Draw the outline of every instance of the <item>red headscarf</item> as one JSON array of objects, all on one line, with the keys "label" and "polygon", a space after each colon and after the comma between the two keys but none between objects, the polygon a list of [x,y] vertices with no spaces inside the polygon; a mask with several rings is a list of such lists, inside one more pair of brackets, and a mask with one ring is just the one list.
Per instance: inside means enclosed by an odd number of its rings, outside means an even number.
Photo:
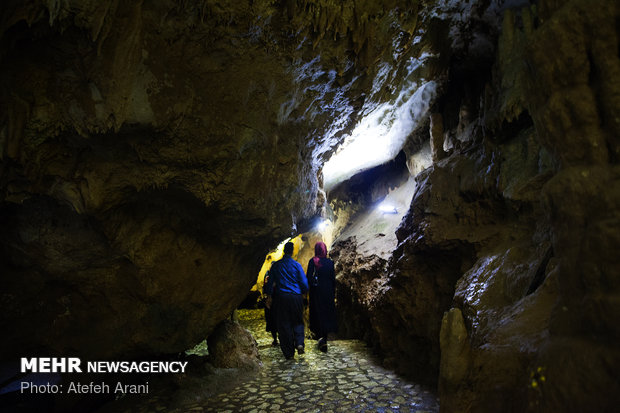
[{"label": "red headscarf", "polygon": [[326,258],[327,254],[327,251],[326,244],[322,242],[317,242],[315,245],[315,255],[313,258],[314,265],[317,270],[321,267],[320,259],[322,258]]}]

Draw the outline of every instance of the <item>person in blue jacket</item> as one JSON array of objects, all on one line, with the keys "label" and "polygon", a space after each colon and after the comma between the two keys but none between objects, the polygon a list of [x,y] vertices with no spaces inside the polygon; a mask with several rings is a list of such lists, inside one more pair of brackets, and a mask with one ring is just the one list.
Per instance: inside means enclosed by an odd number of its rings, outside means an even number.
[{"label": "person in blue jacket", "polygon": [[303,296],[308,290],[308,282],[302,266],[292,258],[294,243],[289,242],[284,245],[284,255],[282,259],[273,263],[269,272],[273,284],[274,292],[276,319],[281,349],[286,359],[293,359],[296,347],[299,354],[304,354]]}]

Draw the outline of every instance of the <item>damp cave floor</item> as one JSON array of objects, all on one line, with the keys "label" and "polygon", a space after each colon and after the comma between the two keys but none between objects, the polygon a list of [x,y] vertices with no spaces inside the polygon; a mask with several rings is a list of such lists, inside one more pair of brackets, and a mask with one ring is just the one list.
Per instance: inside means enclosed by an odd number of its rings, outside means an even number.
[{"label": "damp cave floor", "polygon": [[135,399],[114,402],[102,411],[129,413],[158,412],[248,412],[252,413],[271,412],[399,412],[434,413],[439,411],[438,399],[432,390],[407,380],[382,367],[363,341],[355,340],[330,340],[327,354],[316,349],[316,340],[306,340],[305,355],[295,354],[294,360],[285,360],[280,348],[271,346],[272,338],[265,328],[262,310],[238,310],[239,323],[250,331],[257,340],[262,367],[254,373],[241,372],[236,369],[216,369],[206,378],[197,377],[187,381],[176,391],[167,390],[160,384],[151,394]]}]

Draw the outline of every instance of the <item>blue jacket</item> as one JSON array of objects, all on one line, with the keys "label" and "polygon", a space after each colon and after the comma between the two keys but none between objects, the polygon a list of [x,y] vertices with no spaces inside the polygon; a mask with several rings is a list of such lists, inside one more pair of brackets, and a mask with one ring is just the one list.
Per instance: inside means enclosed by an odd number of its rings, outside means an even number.
[{"label": "blue jacket", "polygon": [[270,278],[274,284],[275,290],[279,292],[295,294],[302,294],[308,292],[308,282],[302,266],[289,255],[285,255],[282,259],[273,263],[269,272],[270,274]]}]

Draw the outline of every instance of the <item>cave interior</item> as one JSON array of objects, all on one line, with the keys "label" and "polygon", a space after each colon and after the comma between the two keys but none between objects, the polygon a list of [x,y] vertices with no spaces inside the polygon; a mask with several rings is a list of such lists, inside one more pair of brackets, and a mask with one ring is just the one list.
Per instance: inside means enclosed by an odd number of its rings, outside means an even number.
[{"label": "cave interior", "polygon": [[[194,377],[214,377],[234,357],[203,356],[199,348],[222,349],[229,335],[245,334],[229,326],[237,308],[261,306],[262,279],[287,240],[295,243],[294,257],[306,268],[316,241],[325,241],[336,268],[339,340],[364,340],[385,368],[434,390],[441,412],[612,412],[620,403],[620,253],[620,2],[603,0],[386,0],[244,0],[4,0],[0,8],[0,324],[2,333],[0,407],[17,411],[115,411],[115,401],[101,396],[22,398],[15,392],[20,357],[79,357],[85,360],[190,360]],[[40,381],[67,381],[66,375],[39,376]]]}]

